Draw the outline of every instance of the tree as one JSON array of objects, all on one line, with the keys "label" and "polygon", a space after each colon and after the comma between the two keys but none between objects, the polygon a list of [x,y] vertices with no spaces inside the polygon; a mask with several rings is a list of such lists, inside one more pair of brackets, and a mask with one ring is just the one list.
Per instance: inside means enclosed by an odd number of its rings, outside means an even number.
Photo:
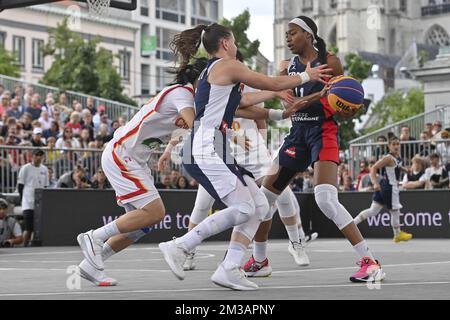
[{"label": "tree", "polygon": [[20,72],[20,67],[17,63],[17,57],[13,54],[4,49],[5,48],[0,47],[0,74],[11,77],[19,78],[21,73]]},{"label": "tree", "polygon": [[[369,76],[372,65],[371,63],[363,59],[359,56],[353,53],[345,55],[345,66],[346,74],[356,79],[361,82]],[[352,118],[347,120],[339,119],[338,121],[339,125],[340,145],[341,149],[347,149],[351,140],[355,139],[358,135],[355,130],[355,120],[360,120],[361,116],[368,111],[364,109],[357,112]]]},{"label": "tree", "polygon": [[114,56],[107,49],[98,48],[102,37],[97,37],[91,40],[86,41],[78,34],[69,30],[67,18],[55,28],[49,30],[49,41],[43,49],[44,55],[53,57],[54,62],[41,81],[44,84],[57,87],[63,90],[70,90],[79,92],[125,103],[136,105],[134,101],[122,94],[123,90],[121,83],[121,78],[113,64]]},{"label": "tree", "polygon": [[416,89],[412,89],[406,94],[399,90],[394,91],[385,96],[381,101],[377,103],[372,112],[377,115],[379,119],[377,124],[367,130],[369,133],[385,127],[391,123],[395,123],[425,112],[424,94],[422,90]]},{"label": "tree", "polygon": [[248,8],[245,11],[236,17],[230,20],[224,18],[221,22],[221,24],[231,29],[233,32],[238,48],[244,56],[246,62],[251,63],[251,59],[258,54],[260,44],[260,40],[256,40],[252,42],[248,39],[247,35],[247,31],[250,25],[250,14]]}]

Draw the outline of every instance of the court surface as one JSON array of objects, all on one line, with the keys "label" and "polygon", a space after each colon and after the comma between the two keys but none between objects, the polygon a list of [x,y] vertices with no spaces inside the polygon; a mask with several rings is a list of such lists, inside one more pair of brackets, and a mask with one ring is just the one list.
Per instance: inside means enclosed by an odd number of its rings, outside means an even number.
[{"label": "court surface", "polygon": [[411,242],[397,245],[388,240],[369,240],[370,247],[381,260],[388,279],[380,285],[367,286],[349,283],[348,278],[357,268],[355,264],[357,259],[348,243],[343,240],[318,240],[307,248],[312,263],[310,267],[302,268],[296,266],[287,251],[287,241],[271,241],[269,251],[274,274],[269,278],[256,280],[261,290],[251,293],[235,292],[215,286],[209,279],[226,250],[226,243],[207,243],[198,250],[197,270],[189,273],[184,281],[177,280],[168,269],[156,245],[138,245],[106,261],[106,267],[109,275],[119,280],[119,286],[111,288],[98,288],[81,279],[81,289],[69,290],[67,285],[76,286],[76,278],[67,273],[68,267],[79,263],[82,255],[78,247],[0,249],[0,300],[12,299],[143,299],[182,300],[255,300],[328,299],[450,299],[450,240],[415,240]]}]

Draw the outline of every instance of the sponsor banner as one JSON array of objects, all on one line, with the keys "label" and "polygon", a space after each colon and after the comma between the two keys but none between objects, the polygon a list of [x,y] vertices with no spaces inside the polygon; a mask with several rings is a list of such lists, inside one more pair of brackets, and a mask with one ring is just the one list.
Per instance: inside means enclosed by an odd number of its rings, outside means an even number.
[{"label": "sponsor banner", "polygon": [[[100,227],[116,219],[125,212],[116,204],[114,191],[84,190],[59,190],[45,189],[36,191],[35,228],[35,241],[45,246],[69,246],[76,245],[76,237],[79,233]],[[450,201],[448,201],[449,191],[431,191],[401,193],[401,201],[404,207],[403,214],[401,220],[404,225],[404,230],[413,233],[416,238],[450,238]],[[180,237],[186,233],[189,222],[189,217],[195,203],[196,191],[161,191],[161,195],[166,208],[166,215],[163,221],[151,227],[151,232],[141,241],[145,243],[156,243],[169,240],[173,237]],[[296,196],[300,202],[303,226],[307,233],[312,231],[319,232],[320,238],[338,238],[342,236],[337,227],[322,214],[316,204],[312,194],[300,194]],[[384,209],[381,214],[360,225],[360,229],[365,237],[372,238],[392,238],[392,230],[390,226],[390,215]],[[365,193],[344,193],[339,195],[342,203],[354,217],[362,210],[370,207],[372,199],[371,194]],[[287,239],[286,231],[276,213],[270,237],[272,239]],[[210,241],[224,241],[230,239],[231,229],[210,239]],[[215,203],[211,213],[224,208],[221,204]]]}]

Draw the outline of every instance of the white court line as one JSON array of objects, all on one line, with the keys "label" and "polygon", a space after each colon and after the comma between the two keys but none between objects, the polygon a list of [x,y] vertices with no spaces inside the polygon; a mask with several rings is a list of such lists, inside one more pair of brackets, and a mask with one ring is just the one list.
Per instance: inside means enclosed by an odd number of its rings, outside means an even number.
[{"label": "white court line", "polygon": [[[75,291],[38,293],[27,293],[5,294],[0,293],[0,297],[14,297],[37,296],[41,297],[44,296],[59,296],[82,295],[125,294],[134,294],[157,293],[173,293],[196,292],[208,292],[227,291],[233,293],[230,290],[218,288],[200,288],[194,289],[173,289],[139,290],[125,290],[121,291],[117,290],[105,291]],[[260,287],[261,291],[269,290],[292,289],[319,289],[342,288],[355,288],[359,289],[364,288],[368,289],[366,284],[346,284],[344,285],[315,285],[293,286],[284,286]],[[410,282],[406,283],[384,283],[380,285],[383,287],[417,286],[444,285],[450,285],[450,282]],[[375,290],[376,293],[379,290]]]}]

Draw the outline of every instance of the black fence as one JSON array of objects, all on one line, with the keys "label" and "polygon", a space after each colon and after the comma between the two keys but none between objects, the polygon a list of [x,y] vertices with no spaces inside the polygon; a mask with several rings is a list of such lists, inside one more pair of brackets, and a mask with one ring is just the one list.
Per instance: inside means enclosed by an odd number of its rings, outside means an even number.
[{"label": "black fence", "polygon": [[[36,190],[35,237],[38,243],[45,246],[67,246],[76,245],[76,237],[79,233],[94,229],[112,221],[123,214],[123,210],[116,205],[114,191],[78,190]],[[450,191],[412,191],[401,193],[401,201],[404,206],[402,220],[405,230],[413,233],[416,238],[450,238]],[[152,232],[141,241],[145,243],[156,243],[169,240],[174,236],[182,236],[186,232],[189,221],[189,216],[194,205],[196,191],[161,191],[162,198],[165,204],[167,213],[165,219],[160,223],[152,227]],[[341,238],[342,236],[336,226],[321,213],[315,202],[313,194],[298,194],[303,223],[306,232],[314,231],[319,232],[320,238]],[[390,215],[384,210],[381,214],[360,225],[363,235],[368,238],[391,238]],[[355,216],[361,211],[370,207],[372,197],[370,193],[341,193],[340,198],[343,205]],[[276,215],[270,237],[272,239],[287,239],[285,228]],[[209,240],[228,240],[230,235],[229,231],[214,237]],[[220,206],[215,206],[213,210],[219,210]]]}]

